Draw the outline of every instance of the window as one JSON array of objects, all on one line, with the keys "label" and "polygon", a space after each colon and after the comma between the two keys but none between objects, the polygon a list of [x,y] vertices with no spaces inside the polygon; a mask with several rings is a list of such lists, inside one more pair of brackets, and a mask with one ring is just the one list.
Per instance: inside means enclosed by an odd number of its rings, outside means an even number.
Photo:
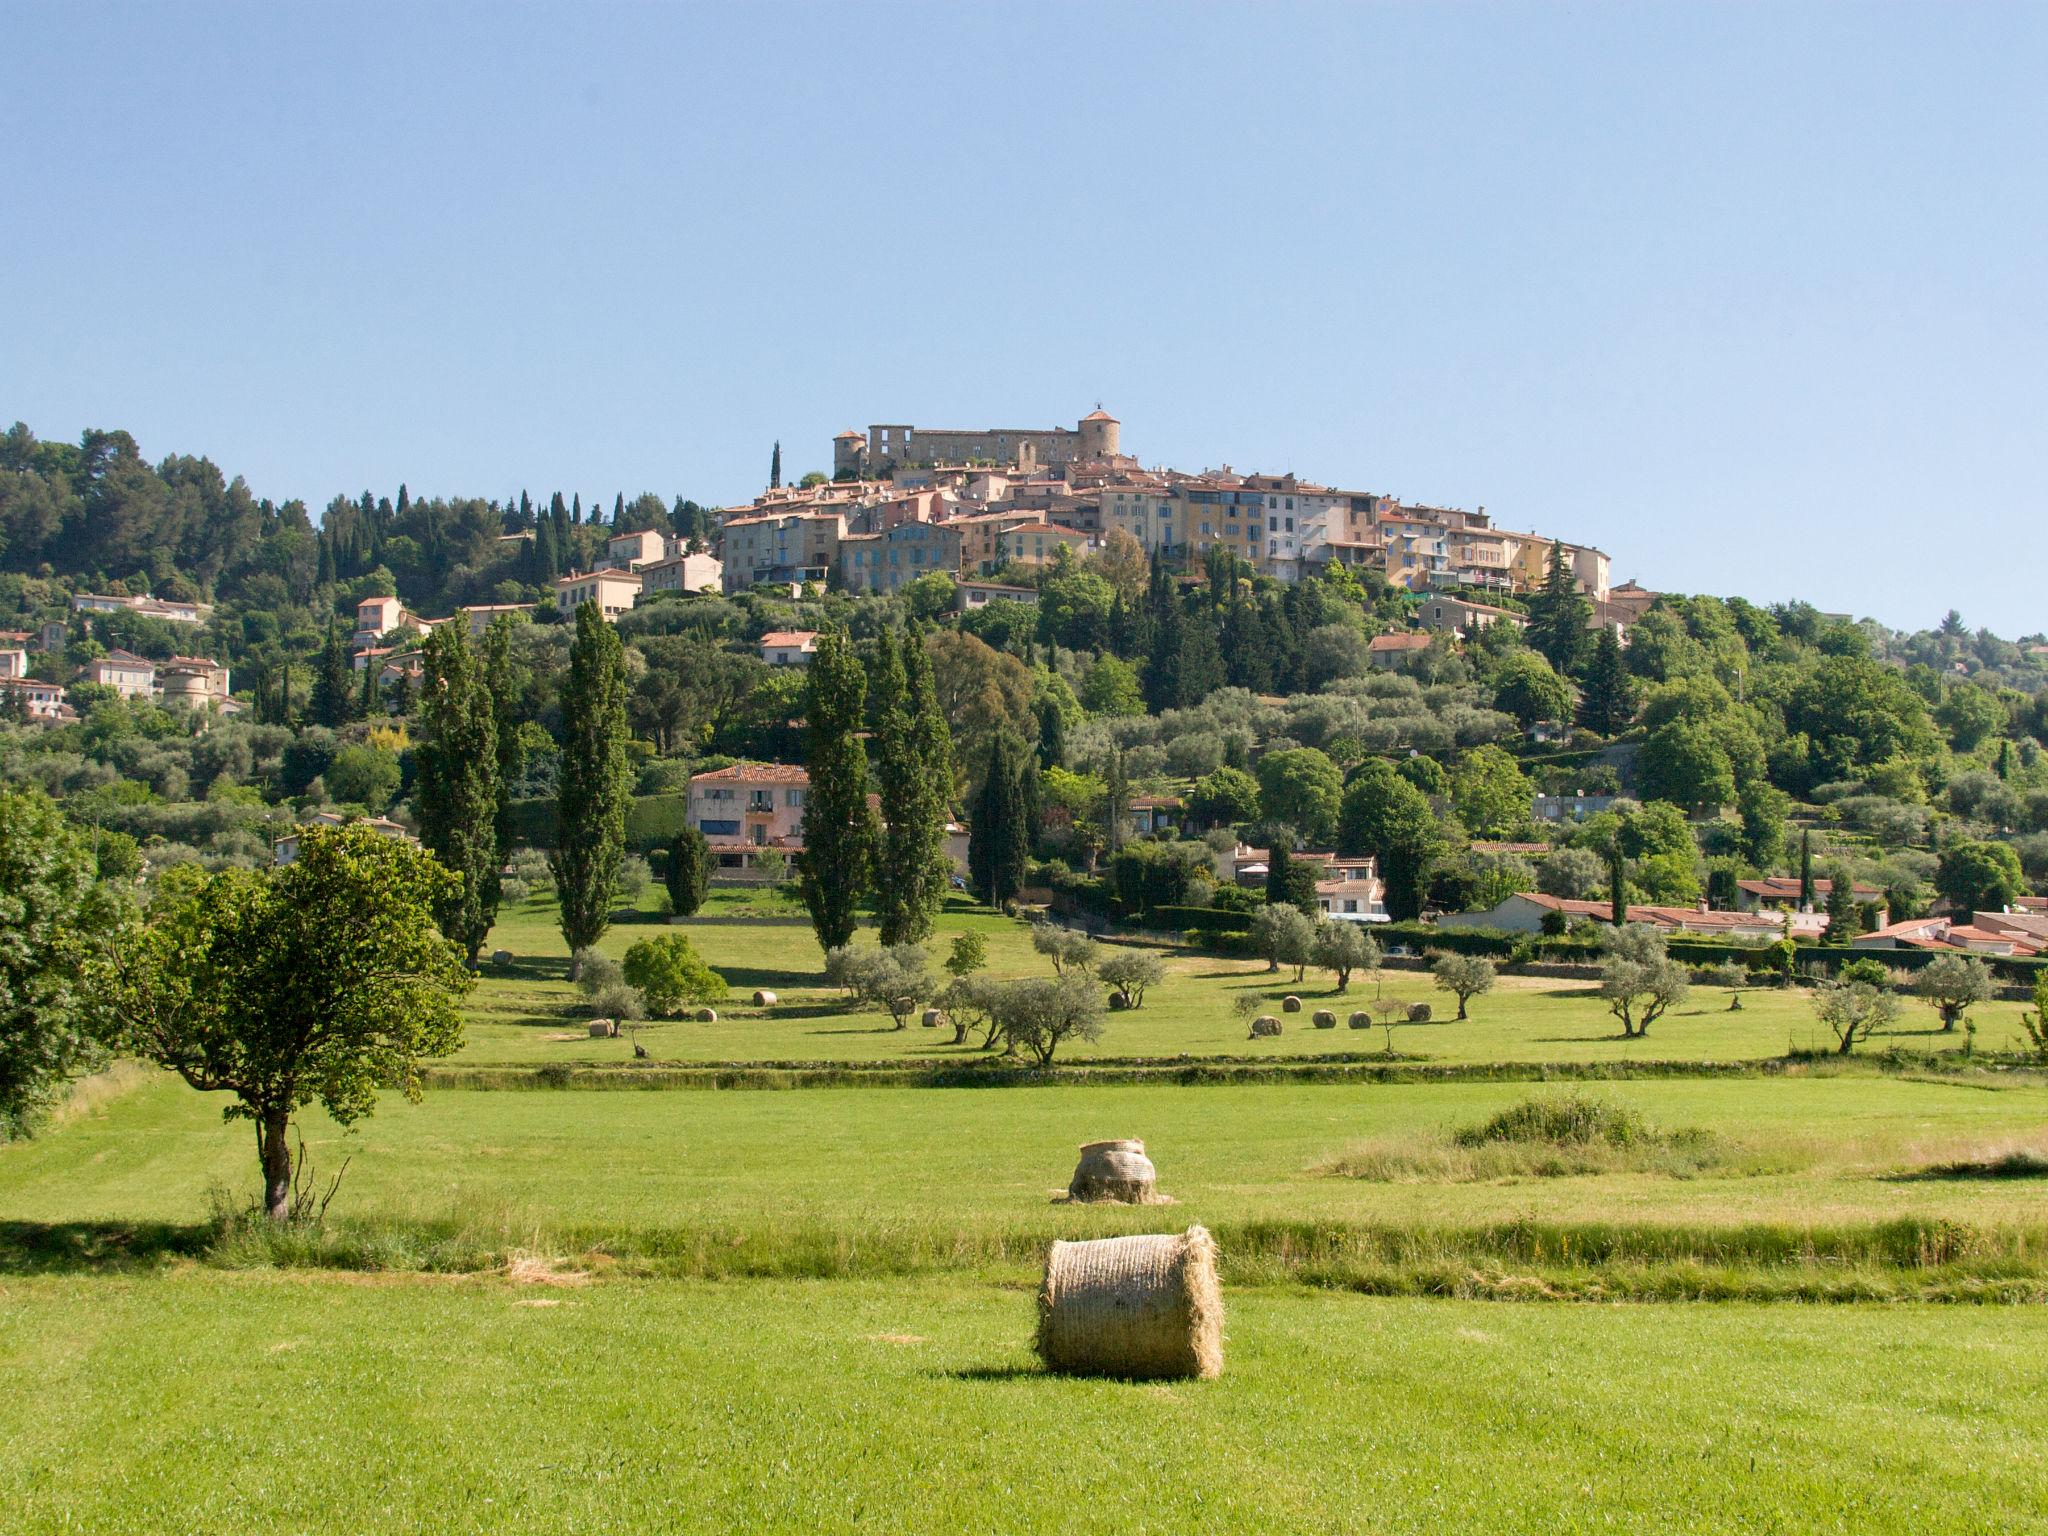
[{"label": "window", "polygon": [[1284,518],[1285,530],[1291,534],[1294,530],[1294,519],[1291,517]]},{"label": "window", "polygon": [[785,791],[785,804],[792,808],[801,807],[804,800],[804,790],[792,788]]},{"label": "window", "polygon": [[1269,531],[1277,532],[1279,528],[1279,520],[1276,516],[1269,519]]},{"label": "window", "polygon": [[740,830],[740,823],[736,820],[724,820],[700,819],[699,829],[706,837],[721,836],[737,836]]}]

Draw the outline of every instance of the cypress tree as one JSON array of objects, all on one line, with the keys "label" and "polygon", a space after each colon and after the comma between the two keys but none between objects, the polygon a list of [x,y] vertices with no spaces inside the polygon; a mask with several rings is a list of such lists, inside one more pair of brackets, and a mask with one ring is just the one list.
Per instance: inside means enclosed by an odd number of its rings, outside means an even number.
[{"label": "cypress tree", "polygon": [[1203,616],[1185,624],[1180,655],[1177,704],[1184,708],[1196,707],[1227,684],[1227,678],[1213,623],[1208,617]]},{"label": "cypress tree", "polygon": [[861,737],[866,689],[864,674],[844,633],[833,631],[822,635],[807,673],[805,696],[807,789],[803,821],[805,846],[799,885],[821,947],[828,950],[848,944],[858,924],[857,906],[868,885],[876,840],[875,818],[867,803],[868,763]]},{"label": "cypress tree", "polygon": [[780,488],[782,483],[782,464],[780,444],[778,439],[774,444],[771,456],[771,469],[769,481],[769,489],[775,489]]},{"label": "cypress tree", "polygon": [[551,582],[561,573],[554,520],[547,518],[539,522],[531,547],[532,581],[534,585],[543,585]]},{"label": "cypress tree", "polygon": [[350,665],[345,646],[334,621],[330,618],[309,705],[310,713],[317,723],[333,728],[347,724],[352,717],[354,701],[349,673]]},{"label": "cypress tree", "polygon": [[1627,917],[1626,885],[1623,858],[1619,850],[1615,849],[1609,853],[1609,882],[1610,920],[1616,928],[1626,925]]},{"label": "cypress tree", "polygon": [[1122,848],[1128,814],[1129,795],[1123,749],[1118,746],[1112,748],[1106,765],[1104,801],[1105,839],[1109,851],[1113,854]]},{"label": "cypress tree", "polygon": [[1045,769],[1065,766],[1067,751],[1065,737],[1064,715],[1055,699],[1048,695],[1040,700],[1038,706],[1038,758],[1040,766]]},{"label": "cypress tree", "polygon": [[1169,600],[1152,624],[1150,648],[1141,676],[1141,689],[1149,711],[1157,715],[1182,704],[1182,660],[1184,624],[1178,603]]},{"label": "cypress tree", "polygon": [[[625,822],[631,780],[626,753],[627,730],[622,645],[594,602],[586,602],[575,611],[576,635],[570,650],[568,675],[562,690],[563,735],[554,850],[548,855],[560,902],[560,928],[572,954],[596,942],[606,930],[624,854]],[[578,969],[572,958],[572,981]]]},{"label": "cypress tree", "polygon": [[1815,900],[1815,885],[1812,866],[1811,841],[1810,830],[1802,830],[1800,850],[1799,881],[1799,903],[1801,912],[1812,912]]},{"label": "cypress tree", "polygon": [[1829,945],[1847,945],[1860,930],[1860,916],[1853,892],[1853,881],[1849,868],[1837,863],[1829,871],[1831,887],[1826,903],[1826,910],[1829,920],[1824,939]]},{"label": "cypress tree", "polygon": [[468,644],[463,623],[439,625],[424,643],[425,666],[419,702],[414,803],[422,843],[462,884],[437,906],[436,919],[446,937],[463,948],[472,967],[495,919],[501,887],[497,824],[500,800],[495,709],[482,666]]},{"label": "cypress tree", "polygon": [[1287,838],[1280,835],[1279,829],[1275,829],[1270,848],[1265,888],[1266,899],[1269,906],[1276,906],[1292,902],[1292,854]]},{"label": "cypress tree", "polygon": [[570,510],[569,521],[572,528],[581,526],[584,522],[580,493],[573,493]]},{"label": "cypress tree", "polygon": [[288,726],[292,724],[292,680],[290,659],[286,658],[281,665],[276,704],[277,713],[273,723]]},{"label": "cypress tree", "polygon": [[374,660],[363,667],[363,679],[359,707],[361,716],[366,719],[374,718],[381,705],[379,685],[381,667]]},{"label": "cypress tree", "polygon": [[484,682],[491,696],[494,717],[497,766],[497,804],[494,818],[498,864],[501,870],[511,857],[514,830],[510,808],[512,792],[524,770],[524,753],[520,735],[520,684],[511,654],[512,620],[508,614],[496,615],[485,633],[483,657]]},{"label": "cypress tree", "polygon": [[694,914],[701,906],[707,892],[713,859],[707,840],[700,830],[686,826],[676,836],[670,846],[665,881],[674,915],[687,917]]},{"label": "cypress tree", "polygon": [[615,501],[612,516],[612,530],[615,534],[623,531],[625,505],[622,491],[615,494]]},{"label": "cypress tree", "polygon": [[[884,825],[876,875],[876,911],[884,945],[924,941],[943,902],[950,869],[944,846],[953,768],[950,733],[939,708],[928,654],[916,632],[906,632],[901,643],[901,660],[885,663],[877,689],[889,695],[879,726],[881,760],[878,768]],[[885,653],[895,650],[885,636],[882,643]]]},{"label": "cypress tree", "polygon": [[332,539],[324,529],[318,541],[319,559],[318,563],[317,584],[322,587],[331,587],[337,581],[337,574]]},{"label": "cypress tree", "polygon": [[970,873],[977,892],[993,909],[1005,910],[1023,884],[1028,849],[1019,759],[1025,756],[1007,733],[1000,733],[991,744],[972,816],[969,856]]}]

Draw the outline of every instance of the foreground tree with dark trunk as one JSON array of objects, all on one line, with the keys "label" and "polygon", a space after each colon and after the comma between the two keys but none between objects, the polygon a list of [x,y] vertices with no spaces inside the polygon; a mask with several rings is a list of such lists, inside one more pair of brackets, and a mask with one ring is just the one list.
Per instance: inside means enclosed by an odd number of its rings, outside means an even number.
[{"label": "foreground tree with dark trunk", "polygon": [[378,1090],[396,1089],[418,1100],[421,1062],[459,1049],[462,1035],[458,1001],[473,983],[460,949],[439,932],[433,919],[458,884],[426,851],[357,826],[302,829],[297,861],[269,873],[227,869],[209,875],[184,865],[165,873],[141,931],[121,949],[117,996],[141,1052],[202,1091],[234,1094],[225,1116],[255,1122],[265,1215],[282,1222],[293,1214],[292,1117],[316,1099],[344,1127],[374,1112]]}]

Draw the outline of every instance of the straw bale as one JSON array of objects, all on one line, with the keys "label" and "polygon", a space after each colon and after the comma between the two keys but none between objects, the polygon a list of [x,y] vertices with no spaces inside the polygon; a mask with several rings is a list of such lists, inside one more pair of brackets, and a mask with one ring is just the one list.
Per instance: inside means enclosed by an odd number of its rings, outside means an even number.
[{"label": "straw bale", "polygon": [[1423,1023],[1430,1022],[1432,1017],[1432,1009],[1430,1004],[1426,1002],[1418,1002],[1411,1005],[1408,1011],[1408,1021],[1412,1023]]},{"label": "straw bale", "polygon": [[1050,1370],[1138,1378],[1214,1378],[1221,1373],[1223,1313],[1214,1242],[1204,1227],[1192,1226],[1183,1234],[1138,1235],[1080,1242],[1055,1241],[1048,1252],[1039,1299],[1037,1351]]},{"label": "straw bale", "polygon": [[1074,1201],[1104,1201],[1139,1204],[1161,1203],[1156,1187],[1156,1169],[1146,1154],[1143,1140],[1124,1139],[1092,1142],[1079,1148],[1080,1158],[1069,1185],[1068,1195]]},{"label": "straw bale", "polygon": [[937,1028],[946,1024],[947,1020],[942,1009],[934,1007],[923,1010],[921,1021],[922,1027],[929,1028]]},{"label": "straw bale", "polygon": [[1286,1013],[1297,1013],[1302,1011],[1303,1005],[1301,999],[1294,995],[1285,995],[1282,1000],[1282,1011]]},{"label": "straw bale", "polygon": [[714,1023],[719,1019],[715,1009],[705,1006],[696,1010],[694,1017],[697,1022]]},{"label": "straw bale", "polygon": [[514,957],[512,951],[505,949],[497,949],[492,952],[491,963],[496,966],[502,966],[510,964]]},{"label": "straw bale", "polygon": [[1281,1022],[1276,1016],[1264,1015],[1252,1020],[1249,1038],[1256,1038],[1278,1036],[1283,1032]]},{"label": "straw bale", "polygon": [[1316,1010],[1312,1017],[1312,1023],[1316,1029],[1335,1029],[1337,1022],[1335,1012],[1328,1010]]},{"label": "straw bale", "polygon": [[766,990],[756,990],[752,995],[752,1001],[755,1006],[775,1006],[778,1000],[774,992]]},{"label": "straw bale", "polygon": [[616,1021],[609,1019],[598,1019],[590,1022],[588,1026],[588,1038],[615,1038],[618,1034],[618,1027]]},{"label": "straw bale", "polygon": [[1367,1029],[1373,1026],[1373,1021],[1369,1013],[1362,1011],[1354,1011],[1349,1015],[1347,1023],[1350,1029],[1357,1030]]}]

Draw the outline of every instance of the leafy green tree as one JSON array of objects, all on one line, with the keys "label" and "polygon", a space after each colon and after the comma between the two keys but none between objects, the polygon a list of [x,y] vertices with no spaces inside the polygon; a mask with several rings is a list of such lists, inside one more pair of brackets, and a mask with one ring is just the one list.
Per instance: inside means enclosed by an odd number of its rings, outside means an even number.
[{"label": "leafy green tree", "polygon": [[1530,647],[1541,654],[1558,674],[1569,675],[1577,672],[1590,644],[1591,605],[1577,587],[1570,561],[1560,540],[1552,543],[1544,587],[1529,599],[1530,622],[1524,635]]},{"label": "leafy green tree", "polygon": [[1145,712],[1145,703],[1136,669],[1106,650],[1096,659],[1082,679],[1078,694],[1081,703],[1092,714],[1114,717],[1142,716]]},{"label": "leafy green tree", "polygon": [[1027,978],[1002,984],[993,998],[993,1014],[998,1030],[1010,1049],[1028,1052],[1042,1066],[1050,1066],[1059,1047],[1069,1040],[1093,1041],[1101,1037],[1103,1002],[1100,989],[1089,976],[1079,972],[1052,978]]},{"label": "leafy green tree", "polygon": [[1639,750],[1636,767],[1638,785],[1647,796],[1699,810],[1715,810],[1736,799],[1736,784],[1730,757],[1715,732],[1704,723],[1676,718],[1650,732]]},{"label": "leafy green tree", "polygon": [[2006,843],[1965,841],[1952,844],[1942,851],[1934,883],[1937,891],[1949,902],[1953,911],[1964,916],[1977,911],[2001,911],[2015,903],[2027,891],[2018,854]]},{"label": "leafy green tree", "polygon": [[1342,794],[1338,831],[1338,851],[1345,854],[1371,853],[1376,860],[1389,914],[1396,920],[1409,921],[1421,916],[1434,863],[1445,847],[1443,833],[1426,797],[1382,759],[1363,763]]},{"label": "leafy green tree", "polygon": [[1037,707],[1038,728],[1038,756],[1041,769],[1048,770],[1065,767],[1067,756],[1065,715],[1057,699],[1048,695],[1039,700]]},{"label": "leafy green tree", "polygon": [[1343,793],[1343,775],[1327,755],[1313,748],[1291,748],[1268,752],[1259,759],[1257,770],[1261,814],[1268,820],[1294,827],[1310,846],[1327,846],[1335,835]]},{"label": "leafy green tree", "polygon": [[1284,827],[1275,828],[1272,846],[1269,851],[1265,891],[1269,906],[1289,906],[1313,918],[1317,908],[1316,867],[1312,864],[1298,864],[1293,860],[1290,847],[1291,833]]},{"label": "leafy green tree", "polygon": [[1825,906],[1828,922],[1825,932],[1825,941],[1831,945],[1847,945],[1860,931],[1860,913],[1854,893],[1853,873],[1848,865],[1838,860],[1829,865],[1827,877],[1830,888]]},{"label": "leafy green tree", "polygon": [[1450,775],[1450,798],[1461,820],[1473,834],[1489,838],[1506,836],[1527,826],[1532,815],[1533,787],[1512,756],[1497,745],[1488,744],[1462,754]]},{"label": "leafy green tree", "polygon": [[27,1132],[69,1076],[99,1065],[120,1029],[120,1015],[109,997],[111,955],[126,925],[123,904],[112,890],[96,883],[93,850],[39,789],[0,791],[0,1142]]},{"label": "leafy green tree", "polygon": [[976,928],[955,935],[944,967],[955,980],[965,978],[986,969],[987,962],[987,946],[985,936]]},{"label": "leafy green tree", "polygon": [[1515,717],[1525,730],[1542,721],[1570,721],[1574,707],[1574,691],[1569,681],[1552,667],[1545,655],[1524,648],[1509,656],[1496,671],[1494,681],[1494,707]]},{"label": "leafy green tree", "polygon": [[350,663],[345,644],[334,621],[330,619],[320,657],[316,668],[309,708],[312,720],[333,729],[346,724],[354,717],[356,702],[351,684]]},{"label": "leafy green tree", "polygon": [[1269,971],[1277,972],[1284,963],[1296,966],[1295,982],[1299,983],[1307,965],[1314,960],[1317,931],[1317,923],[1293,905],[1268,905],[1260,910],[1253,919],[1250,936],[1253,949],[1269,960]]},{"label": "leafy green tree", "polygon": [[200,1091],[232,1094],[225,1117],[254,1122],[266,1215],[280,1222],[294,1215],[294,1159],[288,1139],[294,1113],[316,1099],[344,1127],[374,1113],[379,1090],[395,1088],[417,1102],[423,1061],[450,1054],[462,1044],[460,999],[473,983],[460,951],[438,931],[433,917],[458,880],[422,849],[359,826],[305,828],[295,862],[262,874],[229,868],[207,875],[187,865],[161,881],[142,930],[123,951],[118,999],[143,1053]]},{"label": "leafy green tree", "polygon": [[670,844],[664,882],[670,897],[672,913],[684,917],[694,915],[701,907],[708,891],[714,858],[705,835],[698,828],[684,827]]},{"label": "leafy green tree", "polygon": [[1737,794],[1737,808],[1740,825],[1740,850],[1744,859],[1755,868],[1768,869],[1783,855],[1785,819],[1791,807],[1790,797],[1759,776],[1742,786]]},{"label": "leafy green tree", "polygon": [[634,942],[625,953],[621,970],[625,984],[640,991],[650,1013],[657,1017],[677,1017],[688,1006],[723,1001],[728,994],[726,981],[699,956],[688,937],[680,933],[668,932]]},{"label": "leafy green tree", "polygon": [[562,692],[562,741],[557,795],[556,846],[548,855],[559,901],[559,926],[571,952],[572,981],[579,970],[576,953],[595,944],[606,930],[622,867],[631,778],[627,755],[626,690],[621,642],[593,601],[578,606],[566,680]]},{"label": "leafy green tree", "polygon": [[1230,826],[1252,821],[1260,812],[1260,792],[1257,780],[1241,769],[1223,766],[1202,777],[1193,786],[1188,799],[1189,810],[1197,820],[1212,826]]},{"label": "leafy green tree", "polygon": [[499,799],[496,713],[480,662],[469,647],[462,623],[441,624],[427,639],[421,696],[416,711],[419,738],[414,750],[416,777],[413,800],[421,841],[460,882],[459,889],[436,912],[442,931],[462,948],[472,967],[492,927],[499,903],[500,869],[496,827]]},{"label": "leafy green tree", "polygon": [[1625,666],[1619,639],[1612,628],[1602,626],[1587,664],[1580,700],[1580,721],[1586,728],[1605,736],[1613,736],[1627,729],[1634,717],[1635,702],[1633,685]]},{"label": "leafy green tree", "polygon": [[330,798],[341,804],[361,804],[371,815],[379,815],[388,808],[401,785],[402,770],[398,757],[387,749],[366,743],[351,743],[338,749],[323,776]]},{"label": "leafy green tree", "polygon": [[805,847],[799,885],[821,948],[832,949],[848,944],[857,926],[859,901],[868,889],[878,837],[876,819],[867,802],[868,759],[859,733],[864,723],[866,679],[845,634],[830,630],[821,636],[807,673],[805,696],[807,789],[803,820]]}]

